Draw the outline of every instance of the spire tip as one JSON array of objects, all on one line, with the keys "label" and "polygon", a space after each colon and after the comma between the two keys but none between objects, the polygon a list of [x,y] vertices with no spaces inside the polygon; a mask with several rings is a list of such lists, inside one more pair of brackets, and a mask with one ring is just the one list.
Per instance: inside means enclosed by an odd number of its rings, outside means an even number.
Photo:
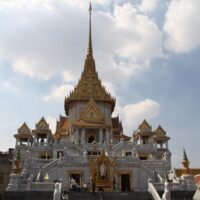
[{"label": "spire tip", "polygon": [[92,42],[92,37],[91,34],[92,36],[91,29],[91,18],[92,6],[90,1],[89,12],[89,37],[88,44],[87,57],[93,57]]},{"label": "spire tip", "polygon": [[90,13],[92,10],[92,6],[90,1],[89,9]]}]

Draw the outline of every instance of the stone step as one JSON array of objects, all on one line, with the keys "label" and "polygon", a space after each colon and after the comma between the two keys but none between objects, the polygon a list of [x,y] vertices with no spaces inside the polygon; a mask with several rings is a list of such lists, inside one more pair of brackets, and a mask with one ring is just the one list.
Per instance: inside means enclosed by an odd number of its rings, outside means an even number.
[{"label": "stone step", "polygon": [[[26,192],[5,192],[3,196],[3,200],[53,200],[53,192],[30,192],[24,191]],[[146,192],[105,192],[107,193],[103,193],[103,200],[145,200],[149,200],[150,195]],[[94,193],[84,192],[86,193],[78,192],[70,192],[70,200],[100,200],[99,193]]]},{"label": "stone step", "polygon": [[[53,200],[53,192],[39,192],[29,191],[26,191],[22,192],[4,192],[3,195],[2,200]],[[152,199],[151,195],[147,192],[106,192],[104,193],[103,194],[103,200],[152,200]],[[80,192],[70,192],[70,199],[68,200],[100,200],[99,193],[94,193],[84,192],[86,193]],[[193,194],[194,196],[195,191],[191,192],[185,191],[172,191],[171,194],[172,200],[184,200],[182,199],[192,200]],[[161,197],[163,192],[159,194]]]},{"label": "stone step", "polygon": [[[107,193],[103,193],[102,198],[103,196],[103,200],[135,200],[148,200],[150,196],[149,195],[147,192],[105,192]],[[80,199],[83,200],[96,200],[100,199],[99,193],[70,193],[70,200],[76,200]]]}]

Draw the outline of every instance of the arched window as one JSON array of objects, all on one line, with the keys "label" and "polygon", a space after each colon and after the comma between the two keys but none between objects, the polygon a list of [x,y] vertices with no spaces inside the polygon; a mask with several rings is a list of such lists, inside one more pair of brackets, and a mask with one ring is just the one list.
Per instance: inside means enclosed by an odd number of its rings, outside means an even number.
[{"label": "arched window", "polygon": [[88,143],[92,143],[95,139],[92,135],[88,138]]}]

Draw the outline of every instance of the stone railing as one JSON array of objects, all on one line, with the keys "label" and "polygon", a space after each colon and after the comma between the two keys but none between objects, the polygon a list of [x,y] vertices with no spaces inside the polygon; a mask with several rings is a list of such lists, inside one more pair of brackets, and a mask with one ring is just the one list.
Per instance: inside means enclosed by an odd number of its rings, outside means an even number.
[{"label": "stone railing", "polygon": [[40,167],[40,168],[52,162],[53,161],[55,160],[53,159],[36,159],[38,158],[34,159],[36,158],[31,158],[30,160],[30,164],[31,166]]},{"label": "stone railing", "polygon": [[[176,182],[178,183],[168,183],[169,189],[171,191],[194,191],[194,187],[189,188],[191,187],[187,187],[191,185],[187,185],[187,183],[185,183],[185,184],[181,182]],[[153,184],[157,191],[164,191],[164,183],[153,183]]]},{"label": "stone railing", "polygon": [[153,145],[155,144],[149,143],[147,144],[137,144],[136,147],[137,150],[145,151],[152,150],[156,150],[157,148]]},{"label": "stone railing", "polygon": [[77,148],[79,148],[81,152],[82,151],[84,150],[79,147],[81,147],[85,146],[83,147],[89,150],[93,150],[95,146],[95,148],[101,150],[102,148],[106,148],[107,146],[107,144],[106,143],[102,144],[97,143],[93,144],[89,143],[85,143],[84,145],[77,145]]},{"label": "stone railing", "polygon": [[[30,146],[26,145],[19,145],[18,144],[17,149],[20,149],[20,153],[22,153],[28,151],[30,148]],[[16,151],[17,153],[17,150]]]},{"label": "stone railing", "polygon": [[53,169],[57,167],[58,163],[58,159],[57,159],[55,160],[54,160],[46,165],[42,167],[43,174],[44,173],[48,173]]},{"label": "stone railing", "polygon": [[167,165],[170,165],[170,162],[162,160],[157,160],[153,159],[155,160],[152,159],[150,160],[142,160],[142,162],[149,166],[162,166],[160,167],[165,166],[165,168],[167,167],[171,167]]},{"label": "stone railing", "polygon": [[31,185],[31,191],[53,191],[54,189],[54,187],[55,183],[51,183],[41,182],[33,182]]},{"label": "stone railing", "polygon": [[134,160],[132,156],[127,157],[129,156],[126,157],[122,156],[120,157],[116,157],[116,161],[118,162],[122,162],[127,161],[133,162],[133,160]]},{"label": "stone railing", "polygon": [[112,149],[115,151],[120,149],[121,147],[125,147],[122,149],[128,149],[132,150],[133,147],[135,147],[136,143],[131,141],[122,141],[118,143],[114,145],[113,145]]},{"label": "stone railing", "polygon": [[68,156],[64,158],[64,163],[75,162],[79,162],[79,163],[83,161],[84,160],[82,156]]},{"label": "stone railing", "polygon": [[161,200],[161,198],[158,193],[156,189],[152,183],[150,181],[148,184],[148,188],[149,194],[150,192],[154,200]]},{"label": "stone railing", "polygon": [[151,178],[155,178],[156,173],[152,167],[153,166],[148,165],[143,161],[141,161],[141,167],[145,172],[151,176]]},{"label": "stone railing", "polygon": [[119,149],[120,148],[121,148],[123,142],[120,142],[118,143],[114,145],[113,145],[112,149],[115,151]]}]

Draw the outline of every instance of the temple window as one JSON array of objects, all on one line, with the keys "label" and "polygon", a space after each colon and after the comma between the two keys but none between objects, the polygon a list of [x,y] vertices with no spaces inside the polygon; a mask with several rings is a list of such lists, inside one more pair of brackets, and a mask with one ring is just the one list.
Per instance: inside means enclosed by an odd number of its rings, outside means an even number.
[{"label": "temple window", "polygon": [[127,156],[127,157],[132,155],[131,152],[127,152],[126,151],[125,156]]},{"label": "temple window", "polygon": [[63,151],[58,151],[57,154],[57,158],[59,158],[59,154],[62,154],[63,157],[64,153]]},{"label": "temple window", "polygon": [[88,143],[92,143],[95,139],[92,135],[88,138]]}]

